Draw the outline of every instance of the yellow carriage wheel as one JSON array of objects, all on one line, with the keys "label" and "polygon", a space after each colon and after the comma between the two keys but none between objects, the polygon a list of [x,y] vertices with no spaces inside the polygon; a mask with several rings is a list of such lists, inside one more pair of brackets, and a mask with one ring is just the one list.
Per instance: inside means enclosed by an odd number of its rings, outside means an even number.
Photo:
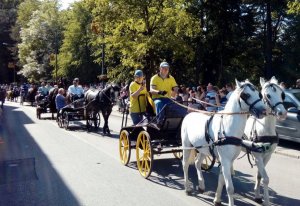
[{"label": "yellow carriage wheel", "polygon": [[215,161],[215,157],[211,156],[213,155],[210,155],[206,156],[203,160],[201,165],[201,169],[207,171],[211,169],[214,165]]},{"label": "yellow carriage wheel", "polygon": [[119,141],[119,151],[121,162],[123,165],[127,165],[129,162],[131,154],[130,140],[128,131],[124,130],[122,130],[120,134]]},{"label": "yellow carriage wheel", "polygon": [[144,178],[148,178],[152,171],[153,163],[153,154],[150,137],[149,133],[145,131],[141,131],[138,136],[136,144],[136,154],[137,166],[140,173]]},{"label": "yellow carriage wheel", "polygon": [[173,151],[173,154],[176,159],[182,160],[183,156],[183,152],[181,151]]}]

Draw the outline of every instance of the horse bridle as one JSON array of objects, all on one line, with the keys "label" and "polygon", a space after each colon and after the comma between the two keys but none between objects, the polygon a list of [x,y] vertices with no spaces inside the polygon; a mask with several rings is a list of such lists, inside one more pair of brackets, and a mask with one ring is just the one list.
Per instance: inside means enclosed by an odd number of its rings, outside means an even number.
[{"label": "horse bridle", "polygon": [[[247,105],[249,106],[249,111],[251,111],[255,105],[256,104],[260,101],[261,101],[262,97],[261,93],[259,93],[259,96],[260,98],[256,100],[252,103],[251,104],[246,100],[250,98],[250,94],[247,94],[243,92],[244,88],[247,86],[253,91],[255,91],[255,87],[251,84],[247,83],[243,85],[242,84],[241,89],[243,89],[240,94],[240,97],[246,104]],[[241,104],[239,100],[239,104],[241,108]]]},{"label": "horse bridle", "polygon": [[263,99],[265,103],[266,102],[273,112],[274,110],[277,106],[281,104],[283,105],[283,101],[285,98],[285,94],[284,92],[280,87],[273,83],[271,83],[265,87],[263,88],[265,89],[269,87],[270,87],[274,90],[272,91],[276,91],[276,85],[280,91],[281,90],[282,93],[281,94],[282,101],[277,102],[277,103],[272,106],[270,102],[270,96],[269,94],[265,95],[263,95]]},{"label": "horse bridle", "polygon": [[[113,105],[115,101],[111,99],[111,95],[109,96],[102,90],[101,92]],[[112,88],[108,89],[110,90],[110,95],[112,93],[111,90],[113,90],[112,85],[110,85],[108,86]]]}]

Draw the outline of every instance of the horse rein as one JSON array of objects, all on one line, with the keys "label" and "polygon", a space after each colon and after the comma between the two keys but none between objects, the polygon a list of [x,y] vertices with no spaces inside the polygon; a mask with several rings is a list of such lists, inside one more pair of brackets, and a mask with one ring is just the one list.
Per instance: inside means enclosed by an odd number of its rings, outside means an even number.
[{"label": "horse rein", "polygon": [[[102,90],[98,92],[101,93],[102,93],[113,105],[115,101],[110,98],[112,97],[110,97]],[[112,88],[109,89],[111,90]],[[111,85],[109,86],[111,87]]]},{"label": "horse rein", "polygon": [[[180,106],[189,110],[191,110],[195,112],[201,113],[209,115],[247,115],[250,113],[248,112],[211,112],[197,109],[190,107],[189,107],[178,102],[173,99],[168,97],[172,102]],[[200,99],[199,101],[201,101]]]},{"label": "horse rein", "polygon": [[[260,101],[261,101],[262,98],[260,98],[254,101],[253,103],[249,104],[247,100],[250,97],[248,93],[247,95],[243,93],[244,88],[247,86],[249,86],[252,91],[256,90],[254,89],[256,88],[253,88],[254,86],[248,83],[245,84],[241,86],[242,91],[240,92],[240,96],[239,96],[246,104],[247,105],[249,106],[249,110],[250,112],[255,105],[256,104]],[[239,100],[239,104],[241,108],[241,104]]]}]

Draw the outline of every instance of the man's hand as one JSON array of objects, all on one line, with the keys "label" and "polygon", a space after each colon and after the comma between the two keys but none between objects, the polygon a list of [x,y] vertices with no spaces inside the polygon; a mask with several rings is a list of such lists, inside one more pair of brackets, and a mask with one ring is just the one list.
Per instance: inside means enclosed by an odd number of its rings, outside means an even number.
[{"label": "man's hand", "polygon": [[158,93],[159,95],[163,95],[163,96],[167,94],[167,91],[159,91]]}]

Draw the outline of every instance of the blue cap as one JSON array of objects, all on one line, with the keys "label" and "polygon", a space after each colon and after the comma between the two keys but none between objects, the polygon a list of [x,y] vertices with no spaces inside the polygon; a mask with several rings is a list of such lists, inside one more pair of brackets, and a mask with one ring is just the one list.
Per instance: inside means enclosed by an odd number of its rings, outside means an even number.
[{"label": "blue cap", "polygon": [[169,67],[169,64],[166,62],[162,62],[160,65],[160,67]]},{"label": "blue cap", "polygon": [[143,72],[140,70],[136,70],[134,74],[135,77],[143,77]]}]

